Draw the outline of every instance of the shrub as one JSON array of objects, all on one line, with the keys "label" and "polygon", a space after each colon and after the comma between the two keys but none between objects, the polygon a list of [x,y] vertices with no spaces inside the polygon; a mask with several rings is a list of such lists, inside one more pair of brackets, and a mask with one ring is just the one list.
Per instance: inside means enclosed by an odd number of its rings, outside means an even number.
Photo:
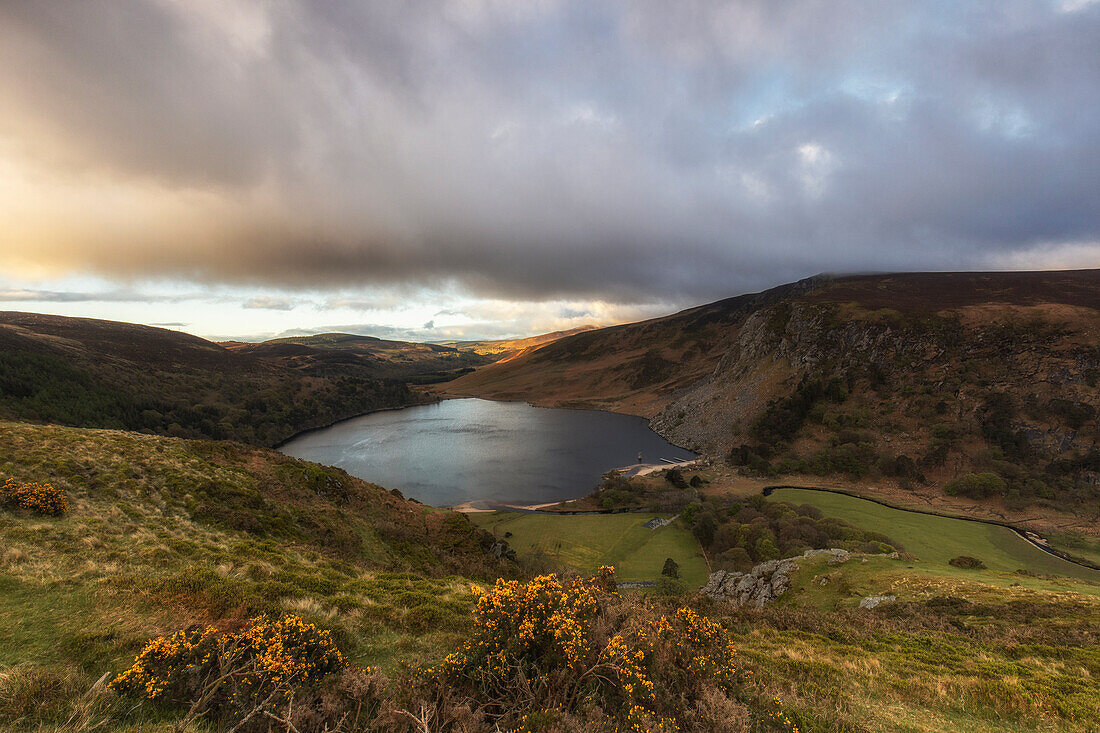
[{"label": "shrub", "polygon": [[703,511],[696,516],[692,526],[692,532],[696,539],[705,547],[710,546],[713,541],[717,526],[717,521],[713,513],[709,511]]},{"label": "shrub", "polygon": [[689,486],[687,482],[684,478],[681,471],[677,468],[670,468],[665,473],[665,478],[667,482],[679,489],[685,489]]},{"label": "shrub", "polygon": [[22,483],[10,477],[0,488],[0,505],[6,506],[13,509],[25,509],[37,513],[50,516],[61,516],[68,510],[68,502],[65,493],[49,484],[31,483]]},{"label": "shrub", "polygon": [[668,557],[665,562],[661,572],[662,575],[674,579],[679,578],[679,565],[673,558]]},{"label": "shrub", "polygon": [[527,583],[499,580],[491,591],[479,593],[473,634],[461,650],[448,656],[441,666],[420,670],[420,684],[437,695],[433,715],[440,729],[446,729],[449,721],[470,713],[469,700],[485,701],[475,712],[480,726],[511,730],[605,730],[656,731],[677,729],[726,730],[730,721],[700,720],[700,701],[722,699],[730,705],[751,677],[737,665],[736,654],[723,628],[686,607],[664,616],[621,600],[615,591],[613,568],[602,568],[596,577],[566,581],[554,575],[539,576]]},{"label": "shrub", "polygon": [[741,547],[735,547],[718,554],[714,559],[714,565],[715,569],[738,571],[746,571],[752,567],[754,563],[750,555],[746,549]]},{"label": "shrub", "polygon": [[757,541],[754,548],[756,558],[761,561],[766,561],[780,558],[780,552],[774,541],[771,537],[764,536]]},{"label": "shrub", "polygon": [[945,485],[944,492],[951,496],[960,495],[972,498],[983,498],[1003,493],[1006,486],[1005,481],[995,473],[985,472],[976,474],[966,474],[958,479],[949,482]]},{"label": "shrub", "polygon": [[969,556],[958,556],[953,558],[949,562],[949,564],[955,567],[967,569],[986,569],[984,563],[979,559]]},{"label": "shrub", "polygon": [[237,632],[222,632],[212,626],[197,627],[149,640],[131,666],[110,683],[111,689],[165,704],[190,704],[189,717],[210,714],[217,718],[238,717],[285,699],[299,688],[307,687],[345,666],[344,658],[334,644],[328,631],[320,630],[296,616],[289,615],[277,620],[255,617]]}]

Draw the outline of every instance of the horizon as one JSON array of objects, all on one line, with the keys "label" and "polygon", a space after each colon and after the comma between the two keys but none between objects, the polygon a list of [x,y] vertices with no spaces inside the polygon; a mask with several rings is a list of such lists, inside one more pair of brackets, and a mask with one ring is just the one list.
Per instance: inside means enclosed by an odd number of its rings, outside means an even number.
[{"label": "horizon", "polygon": [[564,0],[528,5],[458,2],[436,6],[132,0],[75,4],[51,1],[0,6],[0,294],[0,308],[160,325],[223,341],[340,330],[402,341],[517,338],[573,328],[634,322],[830,271],[957,271],[1078,269],[1100,267],[1100,213],[1089,191],[1100,190],[1100,2],[1089,0],[1014,1],[994,4],[702,2],[678,8]]},{"label": "horizon", "polygon": [[361,326],[325,326],[314,328],[292,327],[280,333],[249,335],[208,335],[187,329],[184,322],[150,322],[138,320],[129,321],[95,316],[75,315],[69,312],[53,312],[14,308],[0,308],[14,312],[61,317],[86,318],[148,326],[189,334],[216,343],[259,343],[267,341],[328,335],[348,335],[388,341],[442,345],[467,342],[512,341],[555,333],[604,328],[673,315],[731,298],[757,294],[781,286],[818,278],[841,279],[859,277],[885,277],[909,275],[1031,273],[1040,272],[1087,272],[1100,270],[1094,268],[1075,268],[980,270],[923,270],[864,272],[822,272],[787,283],[781,283],[761,290],[736,293],[711,301],[683,305],[671,311],[656,314],[642,319],[599,324],[595,323],[581,324],[567,328],[508,335],[431,338],[418,338],[414,329],[402,332],[399,328],[390,329],[387,336],[363,331]]}]

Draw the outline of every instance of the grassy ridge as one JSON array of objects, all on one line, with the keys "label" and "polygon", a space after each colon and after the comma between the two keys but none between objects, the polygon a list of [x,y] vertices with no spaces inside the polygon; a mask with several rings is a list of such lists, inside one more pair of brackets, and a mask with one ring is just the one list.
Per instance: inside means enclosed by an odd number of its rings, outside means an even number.
[{"label": "grassy ridge", "polygon": [[924,561],[946,564],[952,558],[962,555],[978,556],[990,569],[1009,571],[1024,569],[1032,572],[1056,574],[1100,582],[1100,572],[1078,566],[1051,555],[1023,540],[1008,528],[959,519],[954,519],[898,510],[865,500],[841,494],[809,490],[784,488],[775,490],[769,495],[770,500],[799,504],[807,503],[820,508],[826,515],[841,518],[856,526],[885,532],[902,543],[907,552]]},{"label": "grassy ridge", "polygon": [[521,555],[543,554],[585,573],[595,572],[601,565],[614,565],[619,581],[651,581],[660,578],[665,559],[670,557],[680,565],[680,578],[691,587],[702,585],[707,578],[707,567],[696,542],[689,532],[676,525],[671,525],[654,530],[643,527],[645,523],[661,515],[646,513],[603,515],[558,515],[500,512],[480,512],[469,515],[474,523],[502,538],[509,532],[513,535],[504,539]]},{"label": "grassy ridge", "polygon": [[228,342],[224,345],[234,352],[317,376],[352,376],[369,379],[384,378],[419,383],[437,377],[442,380],[448,375],[452,377],[493,361],[493,357],[438,344],[401,342],[343,333],[329,333],[310,336],[281,338],[259,343]]}]

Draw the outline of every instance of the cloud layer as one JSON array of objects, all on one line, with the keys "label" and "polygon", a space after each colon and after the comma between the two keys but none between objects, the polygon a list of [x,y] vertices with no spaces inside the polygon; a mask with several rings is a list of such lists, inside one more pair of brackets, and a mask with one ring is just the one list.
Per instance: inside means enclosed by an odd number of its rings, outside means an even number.
[{"label": "cloud layer", "polygon": [[[0,4],[0,8],[0,268],[39,275],[87,272],[118,279],[160,277],[294,290],[400,284],[459,289],[479,297],[533,299],[597,298],[606,302],[703,301],[824,271],[1059,265],[1057,257],[1071,251],[1073,264],[1100,266],[1100,2],[992,2],[659,2],[539,1],[218,2],[214,0],[51,0]],[[291,302],[258,297],[250,308],[289,308]]]}]

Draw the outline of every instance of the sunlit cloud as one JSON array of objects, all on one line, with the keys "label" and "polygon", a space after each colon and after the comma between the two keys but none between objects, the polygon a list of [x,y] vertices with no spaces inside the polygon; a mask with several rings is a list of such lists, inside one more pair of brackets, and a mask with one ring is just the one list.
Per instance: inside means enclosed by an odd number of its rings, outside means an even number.
[{"label": "sunlit cloud", "polygon": [[246,309],[260,309],[282,311],[288,311],[292,310],[296,307],[296,303],[287,298],[280,298],[268,296],[257,296],[245,301],[242,307]]}]

